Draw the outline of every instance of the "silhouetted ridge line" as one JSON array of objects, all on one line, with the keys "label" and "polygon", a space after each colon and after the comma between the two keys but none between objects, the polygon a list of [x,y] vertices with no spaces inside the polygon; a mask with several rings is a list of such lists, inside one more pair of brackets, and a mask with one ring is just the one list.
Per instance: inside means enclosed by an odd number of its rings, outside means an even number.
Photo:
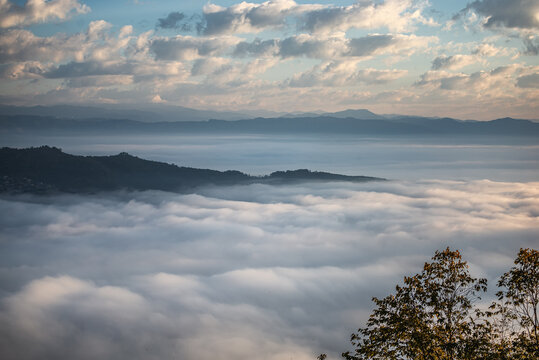
[{"label": "silhouetted ridge line", "polygon": [[142,159],[124,152],[109,156],[81,156],[66,154],[56,147],[43,146],[35,148],[18,149],[3,147],[0,151],[0,192],[13,192],[46,193],[55,191],[77,193],[119,190],[117,189],[140,190],[188,191],[203,185],[228,185],[258,183],[286,183],[302,181],[350,181],[355,182],[364,181],[385,180],[380,178],[361,176],[350,176],[320,172],[313,172],[305,169],[292,171],[279,171],[263,177],[251,176],[236,170],[222,171],[184,167],[166,163]]},{"label": "silhouetted ridge line", "polygon": [[62,134],[86,135],[91,134],[108,134],[112,135],[134,133],[170,134],[195,133],[207,134],[222,133],[230,134],[241,133],[264,134],[337,134],[402,135],[433,135],[450,136],[481,135],[502,136],[506,135],[539,137],[539,123],[519,119],[505,118],[488,121],[465,121],[447,118],[402,117],[369,119],[361,119],[350,117],[335,117],[324,115],[312,117],[298,117],[260,118],[233,121],[223,120],[160,122],[149,123],[125,119],[87,119],[81,120],[65,119],[46,116],[16,115],[0,115],[0,133],[34,133],[55,135]]}]

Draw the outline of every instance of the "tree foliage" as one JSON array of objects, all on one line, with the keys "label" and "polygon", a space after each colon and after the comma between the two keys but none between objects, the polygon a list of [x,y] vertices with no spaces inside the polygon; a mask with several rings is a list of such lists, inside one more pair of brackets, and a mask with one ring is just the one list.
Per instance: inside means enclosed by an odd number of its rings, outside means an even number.
[{"label": "tree foliage", "polygon": [[476,306],[481,294],[487,291],[487,281],[470,276],[467,263],[463,261],[460,252],[447,249],[436,252],[431,261],[424,264],[422,272],[404,279],[403,285],[397,285],[394,293],[382,299],[372,298],[376,306],[365,327],[350,336],[355,350],[341,354],[347,360],[383,359],[392,360],[472,360],[476,359],[495,360],[524,360],[539,359],[538,326],[537,305],[539,301],[539,252],[531,249],[521,249],[512,269],[501,277],[498,286],[502,289],[497,293],[498,302],[494,303],[489,311],[482,311]]},{"label": "tree foliage", "polygon": [[498,285],[500,289],[497,293],[498,300],[490,308],[495,310],[491,315],[495,320],[495,333],[497,340],[497,345],[502,359],[539,359],[539,322],[538,315],[539,293],[539,251],[532,249],[520,249],[513,267],[500,278]]}]

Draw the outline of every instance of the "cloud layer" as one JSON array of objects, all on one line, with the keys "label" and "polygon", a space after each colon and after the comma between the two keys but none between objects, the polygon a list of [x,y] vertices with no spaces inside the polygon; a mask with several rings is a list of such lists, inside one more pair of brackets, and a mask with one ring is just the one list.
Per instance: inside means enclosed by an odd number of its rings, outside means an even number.
[{"label": "cloud layer", "polygon": [[537,183],[501,183],[486,181],[456,182],[452,181],[308,184],[278,187],[263,185],[200,189],[197,194],[186,195],[152,192],[83,197],[68,195],[54,198],[13,197],[0,199],[0,210],[13,216],[1,218],[1,267],[0,347],[3,359],[67,358],[202,359],[311,359],[323,350],[335,357],[348,347],[348,335],[364,322],[371,308],[370,297],[387,295],[404,275],[415,273],[435,250],[448,246],[461,249],[475,276],[487,276],[492,286],[496,277],[507,269],[519,248],[536,246],[538,237],[539,195]]},{"label": "cloud layer", "polygon": [[503,27],[525,29],[539,29],[539,2],[532,0],[514,0],[510,2],[499,0],[476,0],[468,5],[464,10],[473,10],[486,17],[484,27]]},{"label": "cloud layer", "polygon": [[20,6],[9,0],[0,0],[0,28],[9,28],[19,26],[24,26],[36,23],[41,23],[49,21],[65,20],[73,14],[81,14],[91,11],[87,5],[82,4],[77,0],[53,0],[49,1],[41,0],[30,0],[26,2],[24,6]]},{"label": "cloud layer", "polygon": [[[179,7],[120,27],[116,18],[104,19],[90,12],[90,8],[77,0],[27,1],[23,7],[7,0],[1,0],[0,5],[0,79],[0,102],[26,105],[68,103],[163,103],[216,110],[333,111],[348,108],[367,108],[380,113],[394,112],[487,119],[503,116],[534,118],[538,110],[538,90],[530,82],[537,73],[535,57],[539,48],[537,32],[537,4],[529,0],[511,2],[492,0],[474,1],[464,8],[442,13],[423,0],[343,1],[336,5],[316,2],[300,3],[290,0],[229,3],[225,6],[210,2],[193,12]],[[449,94],[443,86],[426,93],[416,85],[436,71],[445,73],[436,76],[469,77],[479,73],[489,73],[500,67],[527,69],[525,74],[515,74],[498,83],[485,95],[472,87],[462,87]],[[129,14],[129,6],[145,7],[152,14],[156,14],[150,4],[139,2],[121,9]]]}]

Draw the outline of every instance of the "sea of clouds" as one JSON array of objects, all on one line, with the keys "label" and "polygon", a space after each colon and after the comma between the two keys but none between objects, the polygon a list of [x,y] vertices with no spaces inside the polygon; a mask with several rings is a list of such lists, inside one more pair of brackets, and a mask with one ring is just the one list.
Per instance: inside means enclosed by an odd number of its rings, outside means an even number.
[{"label": "sea of clouds", "polygon": [[334,358],[349,348],[348,335],[363,325],[372,308],[371,297],[388,295],[404,276],[419,272],[436,250],[448,247],[461,250],[474,275],[488,278],[492,295],[497,277],[509,269],[520,247],[539,247],[539,183],[508,183],[477,180],[473,181],[395,181],[360,183],[315,183],[278,186],[255,184],[245,186],[200,188],[193,195],[151,191],[134,193],[45,196],[3,196],[0,200],[0,310],[0,358],[5,359],[175,359],[194,360],[313,359],[322,351]]}]

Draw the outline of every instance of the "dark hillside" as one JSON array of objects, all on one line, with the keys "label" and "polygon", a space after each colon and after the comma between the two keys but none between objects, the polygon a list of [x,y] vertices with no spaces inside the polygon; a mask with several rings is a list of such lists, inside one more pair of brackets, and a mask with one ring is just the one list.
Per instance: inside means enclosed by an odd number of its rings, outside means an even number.
[{"label": "dark hillside", "polygon": [[86,192],[107,191],[120,189],[143,190],[187,191],[200,185],[228,185],[261,182],[322,181],[360,181],[383,180],[375,177],[349,176],[305,170],[275,172],[268,176],[256,177],[236,171],[220,171],[205,169],[198,169],[142,159],[126,153],[110,156],[79,156],[67,154],[55,147],[41,146],[43,147],[22,149],[4,148],[0,149],[0,191],[9,192],[48,192],[52,191],[71,192]]}]

